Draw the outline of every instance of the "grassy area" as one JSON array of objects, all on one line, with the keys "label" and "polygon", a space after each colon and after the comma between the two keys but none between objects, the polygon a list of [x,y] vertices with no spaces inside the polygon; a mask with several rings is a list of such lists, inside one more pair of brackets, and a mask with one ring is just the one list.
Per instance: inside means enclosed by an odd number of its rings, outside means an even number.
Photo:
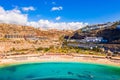
[{"label": "grassy area", "polygon": [[80,54],[93,55],[104,56],[106,55],[99,50],[100,49],[95,49],[91,50],[87,49],[76,48],[70,47],[58,48],[60,47],[53,47],[47,48],[37,47],[39,48],[29,49],[20,49],[18,50],[14,48],[11,50],[11,52],[22,53],[28,52],[27,51],[35,54],[36,53],[42,53],[40,54],[49,53],[57,53],[62,54],[60,53],[65,54],[69,54],[73,53],[71,54],[75,53]]},{"label": "grassy area", "polygon": [[96,55],[105,56],[105,54],[101,53],[102,52],[98,49],[88,50],[90,49],[84,49],[76,48],[68,47],[60,48],[56,48],[50,47],[52,48],[37,48],[36,51],[43,51],[44,53],[48,52],[49,53],[60,53],[69,54],[74,53],[83,54],[92,55]]}]

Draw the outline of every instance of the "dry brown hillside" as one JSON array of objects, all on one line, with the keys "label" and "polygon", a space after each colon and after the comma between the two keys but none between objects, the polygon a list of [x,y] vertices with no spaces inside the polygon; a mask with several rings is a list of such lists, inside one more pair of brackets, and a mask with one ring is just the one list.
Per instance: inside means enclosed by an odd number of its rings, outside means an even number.
[{"label": "dry brown hillside", "polygon": [[39,36],[45,36],[51,38],[58,38],[63,35],[67,35],[71,33],[73,31],[62,30],[62,31],[54,29],[48,30],[40,30],[39,28],[35,28],[30,26],[25,26],[13,24],[8,24],[0,23],[0,34],[23,34],[21,35],[27,34],[32,35],[30,34],[34,35],[32,34]]},{"label": "dry brown hillside", "polygon": [[14,33],[18,34],[16,33],[21,34],[19,33],[23,34],[27,34],[26,33],[30,34],[35,33],[36,29],[32,27],[28,26],[24,26],[12,24],[7,24],[1,23],[0,26],[0,33],[7,34],[16,34]]},{"label": "dry brown hillside", "polygon": [[[48,30],[40,30],[39,28],[35,28],[30,26],[26,26],[11,24],[2,24],[1,22],[0,27],[0,54],[2,54],[6,52],[11,52],[11,50],[26,50],[26,49],[28,50],[40,48],[42,47],[43,48],[47,48],[53,46],[57,47],[61,45],[60,42],[60,37],[64,35],[67,35],[73,31],[68,31],[62,30],[62,31],[54,29]],[[20,35],[25,36],[23,35],[27,36],[25,35],[29,36],[27,35],[33,35],[33,37],[37,37],[38,38],[39,36],[39,41],[38,39],[36,40],[29,40],[24,37],[20,38],[18,37],[19,35],[22,36]],[[14,35],[12,36],[16,35],[15,36],[17,35],[17,38],[13,37],[8,39],[8,38],[5,37],[6,33],[8,35]],[[30,52],[31,54],[31,51]]]}]

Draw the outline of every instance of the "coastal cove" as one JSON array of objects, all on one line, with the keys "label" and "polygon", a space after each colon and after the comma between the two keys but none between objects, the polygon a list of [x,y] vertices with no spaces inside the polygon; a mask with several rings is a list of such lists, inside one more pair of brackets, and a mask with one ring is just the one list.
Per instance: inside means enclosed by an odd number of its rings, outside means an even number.
[{"label": "coastal cove", "polygon": [[120,80],[120,5],[119,7],[120,0],[75,0],[19,0],[1,0],[0,3],[0,80]]}]

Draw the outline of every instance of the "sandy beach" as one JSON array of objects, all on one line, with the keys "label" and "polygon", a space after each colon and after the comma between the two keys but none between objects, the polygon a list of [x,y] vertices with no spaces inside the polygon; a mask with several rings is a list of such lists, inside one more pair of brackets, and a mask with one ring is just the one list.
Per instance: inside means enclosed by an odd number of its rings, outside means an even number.
[{"label": "sandy beach", "polygon": [[79,62],[94,63],[103,64],[116,66],[120,66],[120,58],[117,58],[113,57],[112,59],[108,59],[102,56],[88,55],[83,55],[81,54],[77,55],[77,54],[73,56],[74,55],[55,55],[51,54],[47,55],[33,54],[28,54],[26,55],[19,55],[7,56],[6,58],[2,59],[0,59],[0,66],[5,66],[13,64],[29,63],[38,62]]}]

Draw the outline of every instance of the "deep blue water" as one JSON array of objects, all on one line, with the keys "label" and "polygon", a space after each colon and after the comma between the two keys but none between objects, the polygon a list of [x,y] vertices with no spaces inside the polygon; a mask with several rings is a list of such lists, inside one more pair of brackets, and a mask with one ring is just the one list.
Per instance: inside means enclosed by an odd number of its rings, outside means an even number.
[{"label": "deep blue water", "polygon": [[2,67],[0,69],[0,80],[120,80],[120,67],[116,67],[104,65],[95,64],[81,63],[72,63],[68,62],[70,63],[58,62],[49,62],[47,63],[35,63],[23,64],[10,66]]}]

